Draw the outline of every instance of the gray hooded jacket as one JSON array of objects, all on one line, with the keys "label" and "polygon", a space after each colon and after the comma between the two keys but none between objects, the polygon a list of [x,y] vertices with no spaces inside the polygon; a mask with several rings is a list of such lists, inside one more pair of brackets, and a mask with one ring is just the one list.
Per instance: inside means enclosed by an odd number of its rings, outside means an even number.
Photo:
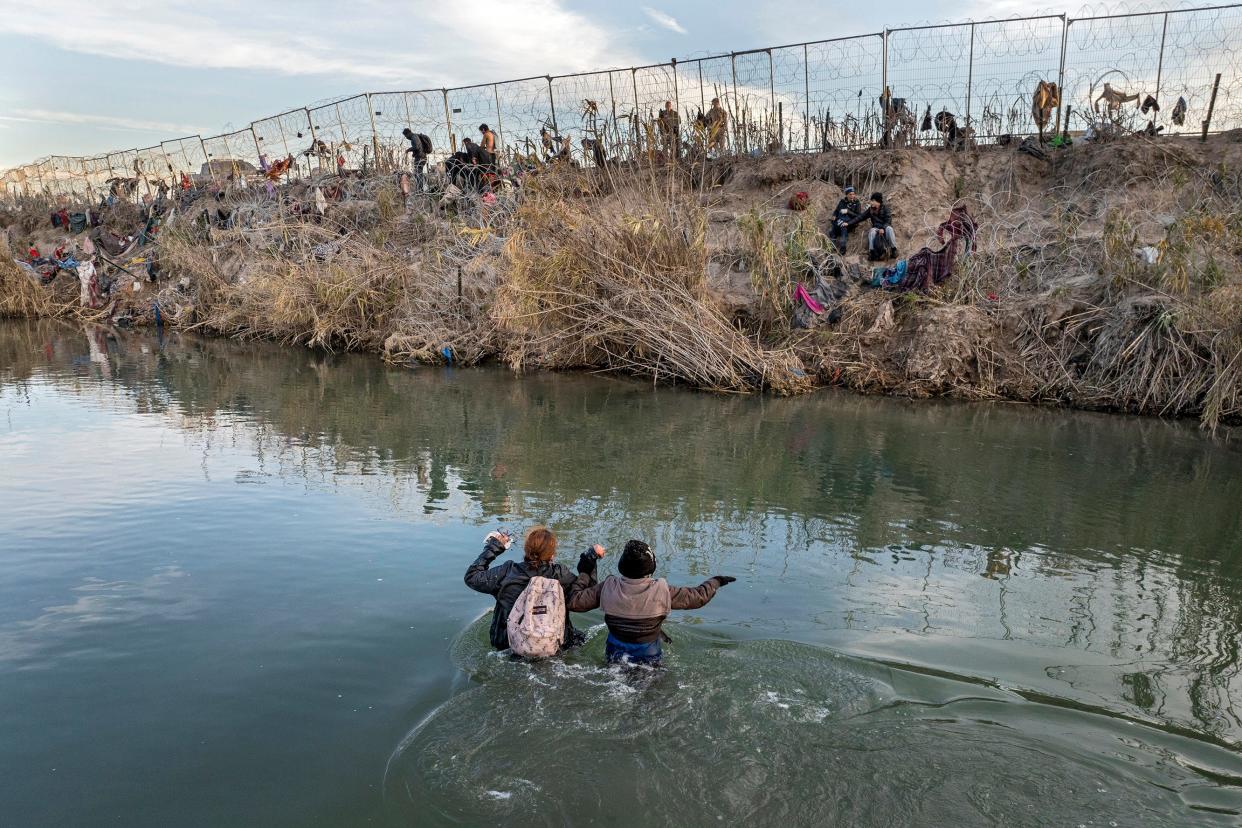
[{"label": "gray hooded jacket", "polygon": [[649,643],[660,638],[662,624],[670,611],[696,609],[705,605],[714,597],[720,584],[714,576],[696,587],[671,587],[666,580],[647,577],[634,579],[611,575],[601,582],[571,594],[567,607],[573,612],[584,612],[602,607],[609,631],[617,640],[629,643]]}]

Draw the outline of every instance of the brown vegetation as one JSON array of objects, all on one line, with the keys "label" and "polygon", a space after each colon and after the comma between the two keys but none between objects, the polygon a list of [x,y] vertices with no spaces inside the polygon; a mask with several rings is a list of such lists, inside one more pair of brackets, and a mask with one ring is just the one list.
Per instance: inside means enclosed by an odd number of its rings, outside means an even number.
[{"label": "brown vegetation", "polygon": [[[379,351],[391,360],[472,363],[495,357],[518,369],[608,369],[711,390],[796,392],[831,383],[866,392],[1030,401],[1166,415],[1199,415],[1208,425],[1242,419],[1242,147],[1223,135],[1209,143],[1134,138],[1058,151],[1046,162],[999,146],[961,153],[927,150],[877,150],[706,161],[670,168],[656,156],[641,166],[543,171],[489,204],[473,197],[441,204],[416,195],[406,203],[389,177],[359,180],[319,218],[294,207],[310,198],[308,185],[293,185],[282,200],[246,193],[230,196],[234,228],[206,230],[193,205],[159,239],[164,277],[155,296],[129,303],[128,316],[139,322],[153,298],[171,324],[240,337],[265,337],[318,347]],[[965,203],[982,226],[974,255],[959,261],[954,277],[926,295],[861,289],[857,238],[842,263],[819,232],[843,184],[887,193],[903,254],[934,241],[931,232],[954,203]],[[65,287],[43,288],[6,262],[0,263],[0,314],[24,316],[80,314]],[[835,278],[843,298],[807,331],[790,327],[792,285]],[[37,237],[25,215],[8,216],[9,236],[21,243]],[[810,209],[791,213],[785,205],[798,190],[810,193]]]}]

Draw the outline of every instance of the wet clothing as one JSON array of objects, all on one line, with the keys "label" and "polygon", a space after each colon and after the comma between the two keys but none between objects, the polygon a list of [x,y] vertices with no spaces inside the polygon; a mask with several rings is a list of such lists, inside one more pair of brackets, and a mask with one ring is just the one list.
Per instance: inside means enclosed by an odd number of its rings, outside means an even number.
[{"label": "wet clothing", "polygon": [[568,607],[571,612],[583,612],[602,607],[609,632],[608,660],[613,661],[628,655],[627,648],[636,647],[644,653],[648,663],[658,663],[661,653],[662,624],[671,610],[697,609],[707,604],[715,595],[722,582],[714,576],[696,587],[670,587],[665,579],[633,578],[610,576],[603,581],[574,592],[569,598]]},{"label": "wet clothing", "polygon": [[660,640],[647,643],[626,643],[609,634],[606,640],[606,659],[609,664],[628,663],[658,666],[662,663],[662,644]]},{"label": "wet clothing", "polygon": [[[489,538],[482,552],[466,571],[464,581],[471,589],[497,597],[490,633],[490,640],[493,647],[499,650],[508,649],[507,624],[509,614],[515,602],[533,576],[547,577],[559,581],[566,593],[566,606],[576,593],[596,585],[595,573],[573,574],[568,567],[558,563],[548,563],[534,569],[524,561],[509,561],[490,569],[491,562],[505,550],[498,540]],[[581,643],[585,636],[573,627],[566,612],[564,646],[573,646]]]}]

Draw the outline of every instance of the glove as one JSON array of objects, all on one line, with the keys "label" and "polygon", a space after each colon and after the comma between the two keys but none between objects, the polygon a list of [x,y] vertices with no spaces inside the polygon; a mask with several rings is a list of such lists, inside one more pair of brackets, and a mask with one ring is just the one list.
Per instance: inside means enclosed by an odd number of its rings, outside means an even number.
[{"label": "glove", "polygon": [[716,575],[711,579],[717,582],[718,587],[723,586],[736,581],[737,580],[734,576]]},{"label": "glove", "polygon": [[598,558],[593,548],[591,548],[581,554],[577,567],[577,573],[585,575],[595,575],[597,568]]}]

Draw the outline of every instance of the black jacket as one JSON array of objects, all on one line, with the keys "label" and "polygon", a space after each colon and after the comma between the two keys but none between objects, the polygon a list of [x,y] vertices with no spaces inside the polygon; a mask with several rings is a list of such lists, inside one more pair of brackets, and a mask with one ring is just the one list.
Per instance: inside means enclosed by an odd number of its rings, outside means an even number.
[{"label": "black jacket", "polygon": [[851,226],[863,223],[864,221],[870,220],[872,228],[882,229],[891,225],[891,211],[887,204],[882,204],[878,210],[870,207],[864,212],[860,213],[858,217],[851,222]]},{"label": "black jacket", "polygon": [[464,578],[466,585],[474,590],[497,597],[490,634],[491,645],[498,650],[508,649],[507,622],[510,611],[531,578],[536,575],[559,581],[566,593],[565,645],[576,643],[577,634],[568,616],[569,601],[576,592],[594,585],[596,581],[595,574],[573,574],[568,567],[558,563],[545,564],[536,570],[531,568],[523,561],[507,561],[494,568],[489,568],[494,559],[505,550],[495,539],[488,539],[481,554],[468,568]]},{"label": "black jacket", "polygon": [[413,155],[413,160],[418,161],[422,161],[427,158],[427,154],[424,150],[421,139],[421,135],[417,134],[408,139],[412,146],[405,151]]},{"label": "black jacket", "polygon": [[849,224],[854,223],[862,213],[863,209],[861,201],[857,199],[851,201],[847,198],[842,198],[839,201],[833,213],[831,221],[834,227],[837,221],[844,220]]}]

